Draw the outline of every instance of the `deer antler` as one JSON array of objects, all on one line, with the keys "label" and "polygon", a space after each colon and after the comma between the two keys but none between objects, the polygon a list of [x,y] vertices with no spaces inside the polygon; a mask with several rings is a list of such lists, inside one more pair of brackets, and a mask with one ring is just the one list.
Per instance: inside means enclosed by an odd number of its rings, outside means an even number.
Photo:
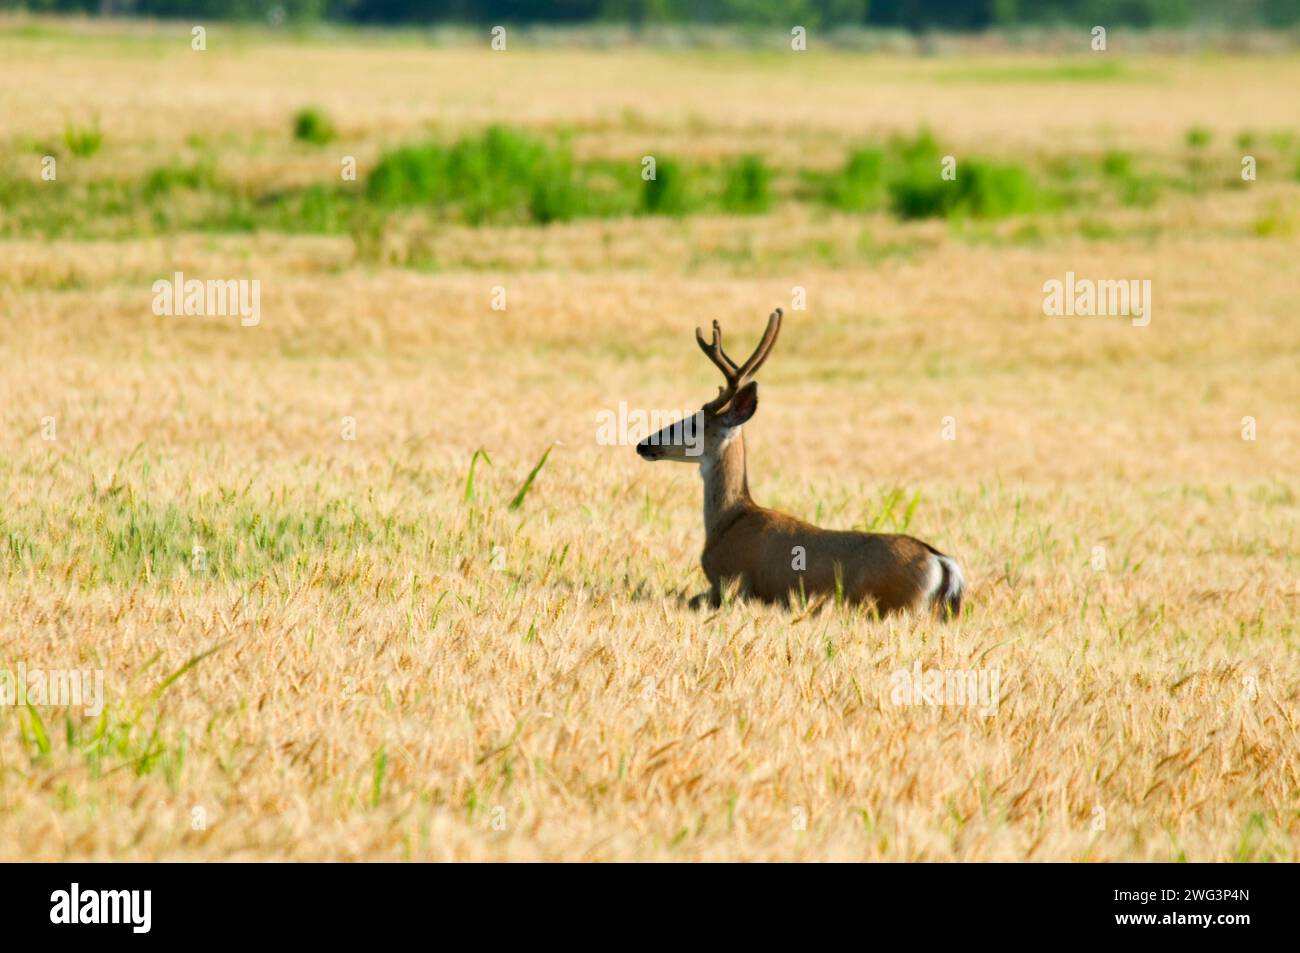
[{"label": "deer antler", "polygon": [[713,323],[711,344],[706,341],[700,328],[696,329],[697,342],[702,350],[723,374],[727,384],[720,388],[718,397],[703,406],[708,413],[715,413],[728,403],[737,391],[751,380],[767,358],[778,336],[783,316],[782,310],[778,307],[770,316],[763,336],[755,350],[743,365],[738,366],[723,350],[720,326],[715,319]]}]

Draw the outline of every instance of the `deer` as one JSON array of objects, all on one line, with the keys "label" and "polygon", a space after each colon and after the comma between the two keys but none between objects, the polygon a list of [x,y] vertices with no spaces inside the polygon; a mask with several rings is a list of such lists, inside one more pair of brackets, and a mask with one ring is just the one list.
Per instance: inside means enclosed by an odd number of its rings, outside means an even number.
[{"label": "deer", "polygon": [[713,321],[711,342],[697,326],[696,343],[725,378],[717,397],[705,403],[695,415],[651,434],[636,445],[637,455],[650,462],[663,460],[697,464],[702,479],[705,540],[701,563],[711,588],[690,600],[691,608],[699,609],[705,600],[714,610],[722,606],[724,589],[737,585],[740,596],[789,608],[796,593],[806,601],[818,596],[822,606],[833,596],[853,604],[872,605],[879,616],[906,610],[933,612],[946,621],[959,615],[966,583],[958,562],[923,541],[907,535],[824,529],[754,503],[749,492],[743,426],[754,416],[758,405],[758,383],[754,378],[771,353],[781,328],[783,311],[776,308],[757,347],[744,363],[738,365],[724,350],[719,322]]}]

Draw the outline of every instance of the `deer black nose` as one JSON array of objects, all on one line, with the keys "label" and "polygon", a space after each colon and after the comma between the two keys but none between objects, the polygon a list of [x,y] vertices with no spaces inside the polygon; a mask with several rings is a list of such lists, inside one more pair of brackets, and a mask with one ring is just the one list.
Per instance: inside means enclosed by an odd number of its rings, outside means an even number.
[{"label": "deer black nose", "polygon": [[644,459],[653,460],[659,455],[660,448],[656,445],[652,444],[648,438],[638,443],[636,447],[637,454]]}]

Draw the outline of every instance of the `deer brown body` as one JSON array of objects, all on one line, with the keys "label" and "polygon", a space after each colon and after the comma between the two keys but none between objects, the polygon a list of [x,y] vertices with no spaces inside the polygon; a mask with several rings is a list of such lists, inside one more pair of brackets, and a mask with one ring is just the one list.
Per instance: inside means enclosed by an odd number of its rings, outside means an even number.
[{"label": "deer brown body", "polygon": [[707,596],[710,605],[720,605],[724,588],[736,580],[743,595],[786,605],[794,594],[809,598],[839,594],[849,602],[872,604],[882,613],[906,609],[930,609],[954,617],[959,611],[965,581],[955,561],[911,536],[823,529],[755,504],[749,493],[742,426],[757,408],[757,383],[751,380],[774,345],[783,316],[779,308],[770,318],[763,340],[745,365],[738,366],[722,350],[720,329],[715,321],[711,345],[697,328],[698,344],[722,372],[727,382],[716,399],[704,405],[696,419],[704,434],[693,456],[679,425],[665,429],[638,444],[638,454],[649,460],[666,459],[699,463],[704,484],[705,545],[701,563],[711,586]]}]

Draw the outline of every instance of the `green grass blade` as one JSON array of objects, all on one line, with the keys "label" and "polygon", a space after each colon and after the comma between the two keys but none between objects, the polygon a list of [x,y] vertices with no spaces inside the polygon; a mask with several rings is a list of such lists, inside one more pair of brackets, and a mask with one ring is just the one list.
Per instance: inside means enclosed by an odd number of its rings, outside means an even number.
[{"label": "green grass blade", "polygon": [[220,644],[192,657],[178,669],[165,678],[150,696],[150,701],[156,701],[166,690],[173,683],[203,660],[217,651],[225,645]]},{"label": "green grass blade", "polygon": [[29,702],[26,706],[33,740],[41,756],[48,756],[51,751],[51,744],[43,722],[35,708]]},{"label": "green grass blade", "polygon": [[553,447],[548,447],[538,462],[528,475],[520,489],[509,505],[509,509],[516,510],[521,507],[536,477],[546,462]]},{"label": "green grass blade", "polygon": [[490,466],[492,462],[485,449],[479,448],[474,453],[472,457],[467,478],[464,499],[467,503],[472,501],[475,497],[475,468],[481,456]]},{"label": "green grass blade", "polygon": [[381,746],[375,755],[372,778],[371,807],[378,807],[382,794],[382,789],[387,767],[387,756],[385,747]]}]

